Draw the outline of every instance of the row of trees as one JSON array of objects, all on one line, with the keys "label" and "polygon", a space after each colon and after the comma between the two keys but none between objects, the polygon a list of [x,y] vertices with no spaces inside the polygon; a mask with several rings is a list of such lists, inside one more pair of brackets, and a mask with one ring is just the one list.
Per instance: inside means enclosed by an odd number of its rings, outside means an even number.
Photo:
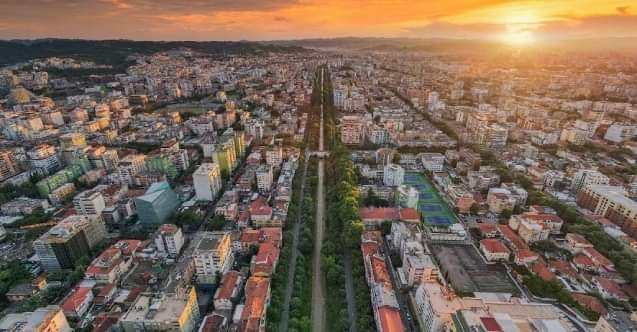
[{"label": "row of trees", "polygon": [[[346,284],[345,275],[350,272],[353,281],[355,302],[357,317],[356,325],[359,331],[371,331],[376,330],[371,306],[370,291],[366,282],[363,258],[360,249],[360,240],[363,226],[359,213],[359,207],[361,198],[355,166],[350,157],[350,152],[341,142],[336,132],[330,80],[329,75],[325,75],[325,96],[324,121],[325,137],[331,140],[325,143],[330,149],[331,154],[326,164],[326,186],[327,190],[326,197],[327,212],[325,230],[326,230],[322,252],[322,268],[326,281],[326,305],[327,325],[326,330],[335,331],[349,331],[349,323],[346,296]],[[346,257],[351,263],[351,271],[346,271],[345,262]]]}]

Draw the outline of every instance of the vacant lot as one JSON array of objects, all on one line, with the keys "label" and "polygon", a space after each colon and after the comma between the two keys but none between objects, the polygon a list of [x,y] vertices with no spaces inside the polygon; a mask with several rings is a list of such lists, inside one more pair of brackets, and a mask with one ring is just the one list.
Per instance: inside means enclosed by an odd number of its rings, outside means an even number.
[{"label": "vacant lot", "polygon": [[494,292],[513,293],[516,289],[512,281],[508,276],[504,267],[498,264],[496,265],[486,264],[473,246],[465,244],[430,244],[430,247],[438,262],[441,269],[441,272],[445,279],[450,282],[453,288],[461,292]]}]

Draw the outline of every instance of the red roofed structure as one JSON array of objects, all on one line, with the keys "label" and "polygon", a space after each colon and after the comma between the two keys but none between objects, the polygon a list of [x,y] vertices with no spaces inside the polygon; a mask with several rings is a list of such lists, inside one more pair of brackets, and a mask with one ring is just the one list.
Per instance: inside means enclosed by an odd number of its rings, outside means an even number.
[{"label": "red roofed structure", "polygon": [[272,217],[273,209],[268,205],[264,197],[260,196],[250,203],[250,214],[252,222],[265,222],[270,221]]},{"label": "red roofed structure", "polygon": [[513,229],[507,225],[498,225],[499,230],[503,237],[503,238],[507,243],[510,246],[515,250],[529,249],[529,248],[525,241],[517,235]]},{"label": "red roofed structure", "polygon": [[115,283],[119,277],[128,271],[133,262],[133,257],[137,250],[141,246],[141,241],[137,240],[121,240],[110,247],[106,249],[95,259],[91,263],[87,268],[85,272],[85,278],[97,281],[99,283]]},{"label": "red roofed structure", "polygon": [[485,332],[502,332],[504,331],[500,325],[495,318],[491,317],[480,317],[480,321]]},{"label": "red roofed structure", "polygon": [[550,270],[546,264],[542,262],[538,262],[534,264],[533,264],[531,268],[531,271],[536,275],[542,279],[546,281],[550,281],[554,279],[556,275],[552,272]]},{"label": "red roofed structure", "polygon": [[404,326],[398,309],[390,306],[383,306],[378,309],[378,319],[380,323],[378,330],[380,332],[402,332],[406,330]]},{"label": "red roofed structure", "polygon": [[68,297],[64,301],[61,306],[64,313],[67,318],[81,319],[88,310],[90,305],[93,301],[94,297],[91,288],[85,287],[79,287],[74,289]]},{"label": "red roofed structure", "polygon": [[503,260],[507,260],[510,255],[510,251],[500,240],[496,239],[484,239],[480,241],[480,247],[485,257],[488,261]]},{"label": "red roofed structure", "polygon": [[573,259],[573,263],[580,271],[584,270],[585,271],[595,271],[596,267],[592,260],[587,256],[583,254],[577,254]]},{"label": "red roofed structure", "polygon": [[241,284],[241,280],[240,273],[236,271],[229,271],[224,275],[222,280],[222,284],[216,291],[214,295],[214,306],[216,310],[233,310],[233,305],[232,300],[238,296],[239,292],[239,288]]},{"label": "red roofed structure", "polygon": [[269,276],[275,271],[279,255],[279,249],[270,243],[266,242],[260,244],[259,249],[257,253],[253,258],[251,266],[251,274],[259,276]]},{"label": "red roofed structure", "polygon": [[245,296],[246,298],[239,325],[239,332],[261,332],[265,331],[265,317],[270,296],[270,279],[266,277],[253,276],[248,279],[245,288]]},{"label": "red roofed structure", "polygon": [[418,223],[421,221],[420,216],[417,210],[412,208],[398,209],[400,208],[387,208],[365,207],[359,210],[361,218],[367,229],[378,229],[384,221],[385,222],[400,221],[412,223]]},{"label": "red roofed structure", "polygon": [[606,257],[600,253],[594,247],[590,247],[583,250],[583,254],[590,258],[600,272],[614,272],[615,268],[614,264]]},{"label": "red roofed structure", "polygon": [[596,277],[593,277],[593,281],[597,288],[600,292],[603,298],[608,299],[616,299],[622,301],[628,301],[629,299],[627,295],[623,292],[618,284],[614,281],[610,279],[602,277]]},{"label": "red roofed structure", "polygon": [[539,260],[539,256],[537,253],[530,249],[521,249],[523,250],[518,250],[515,254],[515,263],[518,265],[522,265],[527,266]]},{"label": "red roofed structure", "polygon": [[553,271],[557,271],[562,276],[574,281],[578,279],[578,273],[576,269],[567,261],[563,260],[553,260],[549,262],[549,266]]},{"label": "red roofed structure", "polygon": [[572,293],[573,298],[582,306],[591,310],[603,316],[607,314],[607,310],[605,307],[596,297],[584,294],[578,293]]}]

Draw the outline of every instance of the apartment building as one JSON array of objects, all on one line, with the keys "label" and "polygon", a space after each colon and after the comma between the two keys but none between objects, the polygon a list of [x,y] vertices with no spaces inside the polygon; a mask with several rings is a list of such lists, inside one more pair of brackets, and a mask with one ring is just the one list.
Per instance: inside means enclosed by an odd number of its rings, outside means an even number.
[{"label": "apartment building", "polygon": [[86,190],[76,195],[73,200],[73,204],[74,208],[78,214],[85,215],[100,215],[106,207],[106,203],[104,197],[101,192],[93,190]]},{"label": "apartment building", "polygon": [[265,193],[269,192],[272,187],[273,181],[273,170],[271,165],[260,165],[256,171],[255,175],[256,175],[257,186],[260,192]]},{"label": "apartment building", "polygon": [[173,294],[157,293],[145,293],[138,297],[134,304],[121,317],[118,324],[120,329],[124,332],[157,331],[194,332],[199,319],[199,307],[197,301],[197,294],[195,288],[191,287],[186,292]]},{"label": "apartment building", "polygon": [[33,242],[34,249],[40,260],[42,267],[47,271],[55,271],[73,268],[75,263],[80,257],[85,256],[88,252],[105,238],[106,230],[104,223],[100,218],[73,215],[65,219],[53,227]]},{"label": "apartment building", "polygon": [[139,154],[132,154],[125,157],[119,161],[117,168],[118,180],[122,183],[130,185],[135,185],[135,176],[144,170],[145,162],[145,155]]},{"label": "apartment building", "polygon": [[217,273],[223,274],[229,271],[233,264],[231,232],[221,231],[203,232],[197,243],[193,252],[193,258],[195,266],[198,283],[211,284],[216,282]]},{"label": "apartment building", "polygon": [[221,171],[218,164],[210,163],[203,163],[193,174],[193,181],[197,200],[204,201],[213,201],[221,189],[223,184],[222,185]]},{"label": "apartment building", "polygon": [[389,164],[384,167],[383,177],[383,181],[385,185],[390,186],[399,186],[403,184],[405,171],[400,165],[394,164]]},{"label": "apartment building", "polygon": [[344,144],[349,145],[359,145],[363,143],[364,133],[363,119],[359,116],[350,115],[341,117],[341,140]]},{"label": "apartment building", "polygon": [[73,330],[70,326],[63,312],[59,306],[54,305],[50,305],[45,307],[39,308],[32,312],[14,313],[6,314],[0,321],[0,331],[35,331],[58,332],[72,332]]},{"label": "apartment building", "polygon": [[590,185],[609,185],[609,178],[600,172],[596,170],[590,169],[583,169],[577,171],[571,178],[571,190],[576,193]]},{"label": "apartment building", "polygon": [[158,229],[154,238],[154,242],[156,246],[159,253],[164,256],[171,257],[175,257],[179,255],[184,244],[184,237],[181,228],[175,225],[171,224],[163,224]]},{"label": "apartment building", "polygon": [[578,193],[576,203],[581,207],[589,210],[597,215],[603,216],[620,227],[624,232],[633,237],[637,237],[637,202],[627,197],[626,191],[621,187],[602,185],[589,185]]}]

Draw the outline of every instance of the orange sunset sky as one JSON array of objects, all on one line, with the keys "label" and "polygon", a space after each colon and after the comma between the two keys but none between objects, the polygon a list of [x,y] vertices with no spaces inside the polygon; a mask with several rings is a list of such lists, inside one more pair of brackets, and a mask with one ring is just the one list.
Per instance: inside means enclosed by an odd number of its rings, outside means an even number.
[{"label": "orange sunset sky", "polygon": [[624,1],[576,0],[537,1],[531,0],[423,0],[419,1],[395,0],[210,0],[169,1],[165,0],[1,0],[0,5],[0,39],[58,37],[97,39],[123,38],[141,40],[263,40],[350,36],[371,37],[436,37],[497,39],[517,43],[525,43],[540,40],[569,38],[637,37],[637,0]]}]

